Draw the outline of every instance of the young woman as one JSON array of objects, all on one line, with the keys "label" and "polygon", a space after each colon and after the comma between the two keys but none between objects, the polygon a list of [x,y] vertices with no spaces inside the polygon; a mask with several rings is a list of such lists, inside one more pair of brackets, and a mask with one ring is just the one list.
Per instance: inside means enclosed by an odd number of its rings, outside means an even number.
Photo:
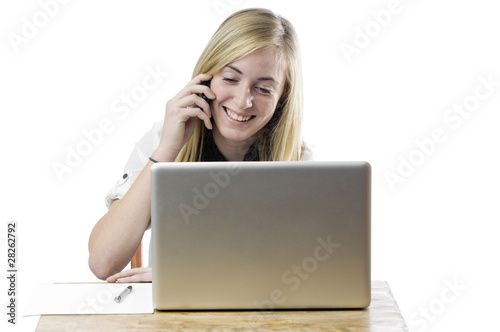
[{"label": "young woman", "polygon": [[[90,236],[89,245],[89,265],[96,277],[113,282],[151,282],[151,268],[141,268],[120,272],[130,261],[137,249],[145,232],[150,226],[150,167],[155,162],[244,161],[293,161],[310,159],[310,153],[301,140],[302,101],[302,79],[300,57],[297,37],[293,27],[287,20],[266,9],[247,9],[238,12],[226,19],[215,33],[200,57],[194,71],[192,80],[177,95],[167,102],[163,124],[157,124],[138,144],[127,164],[124,176],[110,191],[106,199],[109,210],[96,224]],[[203,93],[209,101],[202,98]]]}]

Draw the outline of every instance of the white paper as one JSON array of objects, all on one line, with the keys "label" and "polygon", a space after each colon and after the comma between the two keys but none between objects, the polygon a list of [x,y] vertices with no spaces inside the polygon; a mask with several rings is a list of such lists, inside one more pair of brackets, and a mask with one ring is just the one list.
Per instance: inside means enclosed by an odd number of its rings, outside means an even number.
[{"label": "white paper", "polygon": [[[152,283],[88,283],[70,283],[66,284],[37,284],[23,315],[25,316],[49,314],[55,315],[78,314],[152,314],[154,311],[152,300]],[[128,286],[133,286],[132,292],[124,297],[120,303],[117,303],[113,300]]]}]

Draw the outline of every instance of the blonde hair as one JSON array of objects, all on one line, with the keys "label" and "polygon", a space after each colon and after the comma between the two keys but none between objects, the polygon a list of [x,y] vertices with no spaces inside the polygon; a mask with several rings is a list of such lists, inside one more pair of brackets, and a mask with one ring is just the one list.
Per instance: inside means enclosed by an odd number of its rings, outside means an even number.
[{"label": "blonde hair", "polygon": [[[269,124],[262,128],[256,142],[260,160],[277,161],[293,161],[300,160],[302,147],[301,128],[303,103],[301,63],[297,35],[291,23],[287,20],[266,9],[246,9],[235,13],[225,20],[212,37],[199,59],[193,72],[193,78],[202,73],[213,75],[229,64],[251,53],[267,48],[273,49],[278,57],[284,61],[286,82],[278,105],[279,110],[274,111],[279,118],[275,121],[271,120]],[[198,120],[194,133],[177,156],[176,161],[200,161],[203,148],[203,140],[206,130],[202,121]]]}]

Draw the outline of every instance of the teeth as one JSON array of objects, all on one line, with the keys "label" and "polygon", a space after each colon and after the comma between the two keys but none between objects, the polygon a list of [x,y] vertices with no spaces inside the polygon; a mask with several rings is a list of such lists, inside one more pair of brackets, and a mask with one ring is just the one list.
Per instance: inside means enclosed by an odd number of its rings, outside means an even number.
[{"label": "teeth", "polygon": [[226,112],[230,118],[237,121],[244,122],[250,120],[251,116],[247,116],[243,117],[244,116],[239,116],[236,114],[227,109],[226,108]]}]

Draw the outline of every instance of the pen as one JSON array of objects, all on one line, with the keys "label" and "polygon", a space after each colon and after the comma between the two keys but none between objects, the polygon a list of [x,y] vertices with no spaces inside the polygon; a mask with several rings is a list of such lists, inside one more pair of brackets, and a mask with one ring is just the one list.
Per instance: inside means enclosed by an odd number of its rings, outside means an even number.
[{"label": "pen", "polygon": [[132,290],[132,286],[129,286],[125,288],[119,295],[115,297],[114,301],[117,303],[119,303],[123,300],[126,295],[130,294]]}]

